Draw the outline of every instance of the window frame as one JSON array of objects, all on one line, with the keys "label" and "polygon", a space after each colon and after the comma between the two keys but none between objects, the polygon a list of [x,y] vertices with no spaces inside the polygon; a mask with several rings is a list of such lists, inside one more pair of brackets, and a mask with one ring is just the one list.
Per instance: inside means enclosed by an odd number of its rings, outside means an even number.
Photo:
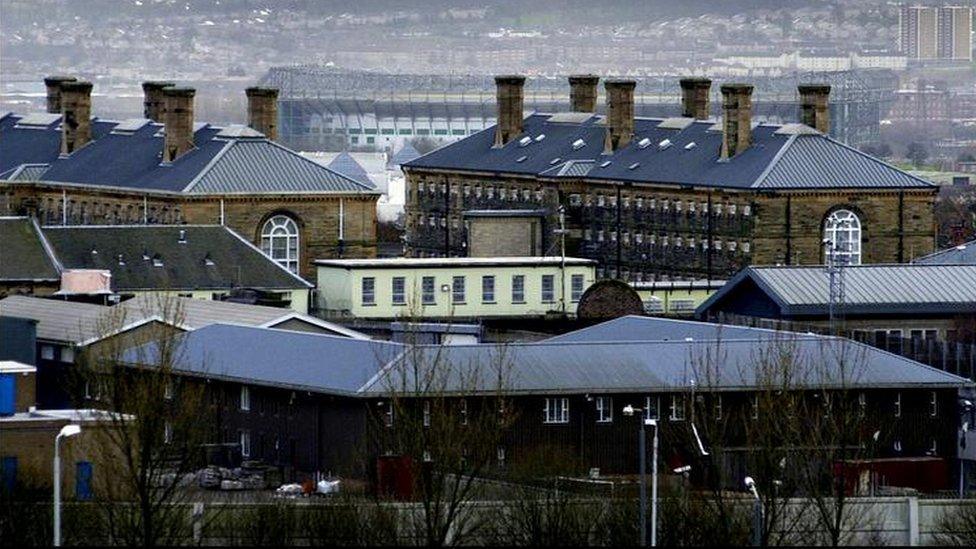
[{"label": "window frame", "polygon": [[[540,281],[540,299],[542,303],[555,303],[555,275],[551,274],[542,274]],[[547,284],[549,287],[547,290]]]},{"label": "window frame", "polygon": [[676,393],[671,394],[671,403],[669,407],[669,421],[677,422],[686,420],[687,416],[686,403],[686,399],[684,394]]},{"label": "window frame", "polygon": [[571,274],[571,302],[579,302],[583,294],[583,290],[585,283],[585,276],[582,274]]},{"label": "window frame", "polygon": [[422,305],[436,305],[436,278],[433,276],[424,276],[421,283],[422,287]]},{"label": "window frame", "polygon": [[484,275],[481,277],[482,281],[482,303],[489,304],[496,304],[496,281],[494,275]]},{"label": "window frame", "polygon": [[516,274],[512,276],[512,303],[521,304],[525,303],[525,274]]},{"label": "window frame", "polygon": [[[862,263],[863,226],[859,216],[852,210],[845,208],[839,208],[830,212],[825,219],[823,226],[823,239],[832,243],[833,250],[824,249],[824,259],[826,263],[831,252],[840,265],[858,265]],[[848,249],[844,250],[837,247],[842,243],[846,243]]]},{"label": "window frame", "polygon": [[544,397],[543,424],[569,424],[569,401],[568,397]]},{"label": "window frame", "polygon": [[597,396],[595,399],[595,406],[597,417],[596,422],[605,424],[613,422],[613,396]]},{"label": "window frame", "polygon": [[402,276],[395,276],[391,278],[391,301],[393,306],[402,306],[406,305],[406,277]]},{"label": "window frame", "polygon": [[[369,277],[362,277],[360,285],[360,300],[362,306],[376,306],[376,278],[371,276]],[[367,282],[369,286],[369,289],[367,293]]]},{"label": "window frame", "polygon": [[248,385],[241,385],[239,404],[239,411],[246,412],[251,412],[251,400],[250,389]]},{"label": "window frame", "polygon": [[[262,225],[260,239],[260,248],[265,255],[291,272],[297,274],[299,270],[301,251],[300,247],[301,243],[300,229],[296,220],[287,214],[279,213],[268,218]],[[276,252],[279,240],[284,240],[284,256],[279,257]]]},{"label": "window frame", "polygon": [[452,277],[451,294],[452,292],[452,304],[466,304],[466,276],[462,275],[457,275]]}]

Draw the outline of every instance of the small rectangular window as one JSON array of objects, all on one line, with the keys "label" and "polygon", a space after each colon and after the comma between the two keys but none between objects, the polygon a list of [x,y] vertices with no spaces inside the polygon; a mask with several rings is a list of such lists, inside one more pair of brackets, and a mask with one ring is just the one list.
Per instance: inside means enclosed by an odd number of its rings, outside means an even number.
[{"label": "small rectangular window", "polygon": [[719,395],[715,395],[714,406],[714,419],[719,420],[723,419],[723,409],[722,394],[717,394]]},{"label": "small rectangular window", "polygon": [[751,419],[756,420],[759,418],[759,396],[753,394],[751,404]]},{"label": "small rectangular window", "polygon": [[580,274],[573,274],[571,277],[571,300],[574,302],[578,302],[583,294],[584,280],[584,275]]},{"label": "small rectangular window", "polygon": [[46,360],[54,360],[54,345],[41,345],[41,359]]},{"label": "small rectangular window", "polygon": [[893,408],[894,416],[895,418],[901,417],[902,411],[902,397],[901,392],[897,392],[895,396]]},{"label": "small rectangular window", "polygon": [[525,275],[512,275],[512,303],[525,303]]},{"label": "small rectangular window", "polygon": [[423,427],[430,427],[431,423],[431,406],[429,401],[425,401],[423,407]]},{"label": "small rectangular window", "polygon": [[670,421],[683,421],[685,418],[685,396],[682,394],[676,394],[671,397],[670,416]]},{"label": "small rectangular window", "polygon": [[239,433],[239,439],[241,450],[241,457],[247,458],[251,456],[251,434],[249,430],[241,430]]},{"label": "small rectangular window", "polygon": [[468,425],[468,407],[467,402],[464,398],[459,403],[460,421],[461,425]]},{"label": "small rectangular window", "polygon": [[406,303],[405,294],[405,277],[399,276],[392,277],[392,303],[395,305],[403,305]]},{"label": "small rectangular window", "polygon": [[394,416],[395,414],[392,400],[386,403],[386,410],[384,416],[384,420],[385,426],[390,427],[394,426]]},{"label": "small rectangular window", "polygon": [[363,305],[375,305],[375,277],[364,277],[362,280],[362,289],[361,296]]},{"label": "small rectangular window", "polygon": [[495,277],[491,275],[482,276],[482,303],[495,303]]},{"label": "small rectangular window", "polygon": [[546,398],[544,404],[544,423],[555,424],[564,424],[569,422],[569,411],[568,398]]},{"label": "small rectangular window", "polygon": [[240,411],[250,411],[250,407],[251,403],[250,398],[250,392],[248,386],[242,386],[240,393]]},{"label": "small rectangular window", "polygon": [[506,451],[504,446],[497,446],[497,457],[498,465],[502,467],[505,465],[506,455]]},{"label": "small rectangular window", "polygon": [[541,299],[543,303],[551,303],[555,301],[554,296],[554,275],[542,275],[541,282],[542,287],[541,290]]},{"label": "small rectangular window", "polygon": [[426,276],[422,278],[422,299],[424,305],[432,305],[436,304],[435,277],[431,276]]},{"label": "small rectangular window", "polygon": [[613,401],[612,397],[604,396],[596,397],[596,404],[597,422],[602,423],[609,423],[613,421]]},{"label": "small rectangular window", "polygon": [[164,423],[164,435],[163,439],[165,444],[170,444],[173,440],[173,427],[171,422],[167,420]]},{"label": "small rectangular window", "polygon": [[930,391],[930,417],[936,417],[938,414],[938,395],[936,391]]},{"label": "small rectangular window", "polygon": [[61,347],[60,361],[66,363],[73,363],[75,359],[74,358],[74,348],[70,346]]},{"label": "small rectangular window", "polygon": [[465,301],[465,276],[454,276],[452,280],[452,302],[456,304],[463,304]]},{"label": "small rectangular window", "polygon": [[645,396],[644,413],[644,420],[658,420],[659,418],[660,398],[655,396]]}]

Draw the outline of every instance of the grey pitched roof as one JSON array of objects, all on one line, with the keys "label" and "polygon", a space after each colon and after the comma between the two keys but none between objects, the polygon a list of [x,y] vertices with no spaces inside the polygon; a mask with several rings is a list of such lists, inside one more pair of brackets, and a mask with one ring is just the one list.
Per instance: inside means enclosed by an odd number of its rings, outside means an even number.
[{"label": "grey pitched roof", "polygon": [[[844,299],[837,309],[845,314],[950,314],[976,311],[976,265],[934,265],[883,264],[843,267],[844,287]],[[725,299],[752,282],[778,306],[783,316],[811,315],[827,315],[829,303],[829,274],[823,266],[781,267],[750,266],[741,271],[722,288],[699,306],[696,314],[702,316],[721,308]]]},{"label": "grey pitched roof", "polygon": [[373,186],[324,167],[275,143],[264,140],[241,140],[230,142],[205,170],[186,187],[186,192],[197,194],[220,193],[286,192],[373,192]]},{"label": "grey pitched roof", "polygon": [[[113,314],[120,314],[117,320],[126,325],[137,323],[145,319],[155,317],[178,323],[182,329],[194,330],[218,323],[256,326],[277,327],[293,319],[301,320],[311,327],[317,327],[324,333],[360,339],[369,339],[365,335],[345,327],[286,309],[229,302],[184,298],[168,298],[164,301],[148,298],[135,298],[111,307],[95,304],[26,296],[10,296],[0,300],[0,316],[11,316],[37,320],[37,338],[45,340],[79,344],[98,337],[99,325],[105,326],[106,322]],[[178,313],[179,318],[166,318]]]},{"label": "grey pitched roof", "polygon": [[[402,345],[383,341],[356,339],[335,336],[221,324],[215,324],[180,336],[179,347],[182,361],[173,368],[190,374],[245,383],[308,390],[332,394],[354,394],[402,351]],[[156,346],[151,343],[125,353],[125,360],[134,364],[152,364],[156,353]]]},{"label": "grey pitched roof", "polygon": [[404,146],[391,157],[389,164],[394,166],[398,166],[408,162],[412,161],[421,156],[414,146],[407,142]]},{"label": "grey pitched roof", "polygon": [[51,255],[37,226],[31,218],[21,217],[0,217],[0,280],[11,281],[60,281],[60,274],[56,260]]},{"label": "grey pitched roof", "polygon": [[223,128],[199,123],[194,132],[194,148],[171,163],[162,164],[163,125],[147,120],[114,121],[96,118],[92,120],[92,141],[71,155],[60,156],[60,116],[36,118],[37,123],[25,124],[32,116],[8,115],[0,120],[0,180],[38,180],[79,185],[118,187],[129,189],[195,193],[373,193],[372,188],[305,159],[295,152],[265,138],[258,133],[238,127]]},{"label": "grey pitched roof", "polygon": [[591,180],[671,185],[692,185],[748,189],[871,188],[908,188],[935,189],[934,185],[816,132],[798,131],[795,124],[781,126],[759,125],[753,128],[753,144],[729,160],[720,159],[722,134],[714,128],[713,120],[676,123],[674,119],[635,119],[635,136],[629,145],[608,155],[604,153],[605,122],[601,116],[588,116],[581,121],[556,114],[533,114],[525,119],[523,135],[502,147],[494,148],[494,130],[488,129],[443,147],[405,164],[404,168],[425,168],[475,172],[503,173],[522,176],[587,178]]},{"label": "grey pitched roof", "polygon": [[[183,362],[178,368],[195,375],[351,396],[382,397],[392,390],[413,392],[415,371],[436,376],[436,389],[443,392],[490,393],[501,387],[510,394],[572,394],[608,392],[647,392],[685,390],[693,379],[699,388],[710,390],[748,390],[767,380],[757,378],[771,351],[793,358],[795,384],[807,388],[958,387],[972,385],[968,380],[869,346],[841,338],[783,333],[773,337],[722,340],[594,342],[564,341],[529,343],[444,346],[424,345],[413,347],[387,342],[357,340],[260,328],[216,324],[181,336]],[[151,344],[130,352],[126,359],[133,364],[152,365],[155,347]]]},{"label": "grey pitched roof", "polygon": [[341,152],[328,164],[328,168],[369,188],[374,187],[366,170],[347,152]]},{"label": "grey pitched roof", "polygon": [[763,379],[762,366],[768,364],[769,353],[792,357],[794,384],[807,388],[829,388],[960,387],[972,384],[968,380],[870,346],[840,338],[786,334],[777,339],[744,339],[732,340],[569,343],[565,341],[503,345],[478,345],[426,347],[420,352],[406,352],[380,377],[362,390],[362,394],[378,396],[413,385],[414,371],[428,375],[432,366],[444,376],[437,389],[447,392],[490,393],[502,389],[512,394],[638,393],[687,390],[693,380],[700,390],[749,390],[776,380]]},{"label": "grey pitched roof", "polygon": [[911,263],[915,264],[938,265],[976,265],[976,239],[951,248],[944,249],[916,259]]},{"label": "grey pitched roof", "polygon": [[768,338],[782,337],[783,332],[760,328],[654,317],[647,317],[628,315],[546,339],[547,343],[566,342],[582,343],[588,342],[659,341],[675,340],[680,341],[690,338],[694,340],[724,340],[741,339],[754,340]]},{"label": "grey pitched roof", "polygon": [[[226,290],[234,288],[279,289],[306,289],[312,285],[273,261],[247,241],[226,227],[202,225],[136,225],[132,226],[89,226],[45,227],[43,231],[65,269],[106,269],[112,272],[112,289],[118,292],[142,290]],[[186,242],[180,243],[181,231]]]}]

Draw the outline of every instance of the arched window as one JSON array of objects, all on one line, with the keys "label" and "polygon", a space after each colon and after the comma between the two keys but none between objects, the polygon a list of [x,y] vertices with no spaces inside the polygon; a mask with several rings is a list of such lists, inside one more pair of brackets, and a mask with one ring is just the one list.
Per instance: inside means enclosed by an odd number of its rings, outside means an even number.
[{"label": "arched window", "polygon": [[299,259],[299,234],[297,225],[293,219],[284,215],[276,215],[268,220],[263,226],[261,236],[261,248],[264,253],[277,262],[294,273],[298,273]]},{"label": "arched window", "polygon": [[[825,254],[833,253],[836,264],[843,265],[861,265],[861,222],[855,213],[849,210],[841,209],[831,213],[826,220],[824,230]],[[829,256],[824,258],[829,261]]]}]

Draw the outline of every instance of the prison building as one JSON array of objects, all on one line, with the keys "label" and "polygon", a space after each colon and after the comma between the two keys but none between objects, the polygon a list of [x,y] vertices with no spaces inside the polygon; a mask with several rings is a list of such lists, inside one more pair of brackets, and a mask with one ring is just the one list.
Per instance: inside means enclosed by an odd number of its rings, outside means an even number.
[{"label": "prison building", "polygon": [[216,126],[194,120],[194,90],[162,82],[145,82],[145,118],[116,121],[92,116],[91,102],[92,84],[65,77],[47,78],[48,112],[26,114],[0,113],[0,216],[33,216],[43,225],[216,224],[232,228],[290,271],[311,278],[314,274],[311,258],[375,256],[376,202],[381,193],[372,186],[316,164],[278,143],[276,91],[263,88],[248,88],[248,126]]},{"label": "prison building", "polygon": [[[933,250],[935,234],[933,211],[937,186],[827,137],[829,86],[804,84],[797,89],[802,99],[796,107],[801,122],[776,125],[753,123],[750,84],[722,85],[722,118],[710,118],[710,80],[682,80],[682,117],[644,118],[634,116],[634,80],[606,81],[607,115],[595,114],[597,77],[571,79],[572,111],[524,116],[524,76],[498,76],[497,81],[498,125],[404,164],[407,181],[407,250],[413,257],[462,256],[479,246],[472,238],[470,212],[510,211],[541,227],[541,253],[548,255],[561,253],[564,236],[566,254],[599,261],[598,274],[635,282],[683,279],[724,279],[750,264],[814,264],[823,262],[826,238],[836,258],[850,264],[902,261]],[[494,242],[505,241],[508,230],[525,228],[498,213],[494,234],[482,224],[477,234]],[[524,211],[539,212],[535,220]]]}]

